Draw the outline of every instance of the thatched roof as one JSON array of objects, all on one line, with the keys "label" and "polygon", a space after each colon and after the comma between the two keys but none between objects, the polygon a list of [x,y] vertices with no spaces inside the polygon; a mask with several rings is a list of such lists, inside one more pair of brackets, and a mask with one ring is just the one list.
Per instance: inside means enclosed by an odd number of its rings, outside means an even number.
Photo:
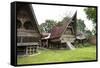
[{"label": "thatched roof", "polygon": [[29,4],[17,3],[16,5],[16,9],[17,19],[23,18],[25,22],[26,18],[27,20],[31,20],[32,25],[35,26],[35,27],[40,35],[40,32],[38,22],[36,18],[35,13],[31,4]]},{"label": "thatched roof", "polygon": [[84,39],[86,38],[86,37],[85,33],[80,31],[80,32],[77,33],[76,38],[77,39],[81,39],[79,40]]},{"label": "thatched roof", "polygon": [[59,38],[64,30],[65,27],[59,26],[55,26],[53,29],[52,27],[50,39],[51,37],[52,39],[55,38]]},{"label": "thatched roof", "polygon": [[75,17],[76,13],[75,13],[72,18],[66,21],[64,21],[62,26],[57,26],[57,25],[52,28],[51,30],[51,34],[50,39],[59,39],[62,35],[62,34],[65,30],[66,28],[67,30],[68,25],[71,23],[73,18]]}]

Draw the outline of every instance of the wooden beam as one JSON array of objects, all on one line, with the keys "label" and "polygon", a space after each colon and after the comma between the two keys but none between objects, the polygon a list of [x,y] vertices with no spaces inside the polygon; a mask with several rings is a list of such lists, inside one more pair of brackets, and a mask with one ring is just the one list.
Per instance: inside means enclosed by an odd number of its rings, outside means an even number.
[{"label": "wooden beam", "polygon": [[17,36],[23,36],[27,37],[25,36],[32,37],[32,36],[35,37],[39,37],[41,36],[37,33],[33,33],[23,32],[17,32]]},{"label": "wooden beam", "polygon": [[36,45],[39,45],[39,43],[37,42],[32,43],[34,42],[28,42],[26,43],[17,43],[17,46],[27,46],[34,45],[32,46]]}]

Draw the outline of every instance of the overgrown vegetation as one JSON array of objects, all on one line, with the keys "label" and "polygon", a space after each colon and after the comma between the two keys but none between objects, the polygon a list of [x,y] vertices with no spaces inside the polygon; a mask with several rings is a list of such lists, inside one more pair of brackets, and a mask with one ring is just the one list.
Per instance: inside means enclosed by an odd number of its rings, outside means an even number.
[{"label": "overgrown vegetation", "polygon": [[85,44],[80,43],[73,45],[77,48],[82,48],[87,47],[94,46],[94,45],[87,42],[83,43]]}]

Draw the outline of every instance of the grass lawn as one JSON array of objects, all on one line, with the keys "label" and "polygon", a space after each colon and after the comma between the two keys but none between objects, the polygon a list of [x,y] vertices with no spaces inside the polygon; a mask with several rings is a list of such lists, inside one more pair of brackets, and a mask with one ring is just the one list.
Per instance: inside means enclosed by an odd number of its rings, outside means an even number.
[{"label": "grass lawn", "polygon": [[45,63],[60,62],[64,62],[77,61],[81,61],[92,60],[96,60],[96,47],[94,46],[88,46],[90,47],[77,48],[74,50],[64,50],[66,49],[60,50],[51,50],[49,49],[40,51],[40,54],[33,56],[29,56],[19,57],[17,58],[17,62],[19,65],[22,64],[30,64]]}]

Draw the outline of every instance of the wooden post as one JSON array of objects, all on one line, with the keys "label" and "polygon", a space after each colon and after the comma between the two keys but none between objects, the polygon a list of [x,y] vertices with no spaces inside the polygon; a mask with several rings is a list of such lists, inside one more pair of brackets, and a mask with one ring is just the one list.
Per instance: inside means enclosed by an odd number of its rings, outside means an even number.
[{"label": "wooden post", "polygon": [[41,45],[41,41],[39,39],[39,48]]},{"label": "wooden post", "polygon": [[46,42],[47,44],[47,49],[48,47],[48,38]]},{"label": "wooden post", "polygon": [[26,45],[26,55],[28,55],[28,49]]}]

